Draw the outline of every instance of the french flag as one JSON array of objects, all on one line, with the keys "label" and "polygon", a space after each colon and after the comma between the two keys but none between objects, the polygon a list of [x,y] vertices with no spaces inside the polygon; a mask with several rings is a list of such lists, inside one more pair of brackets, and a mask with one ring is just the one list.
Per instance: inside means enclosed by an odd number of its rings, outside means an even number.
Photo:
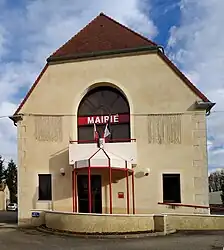
[{"label": "french flag", "polygon": [[96,125],[94,122],[94,140],[97,141],[99,140],[99,134],[96,127]]},{"label": "french flag", "polygon": [[109,129],[109,127],[108,122],[105,127],[104,133],[103,137],[104,139],[108,137],[111,133]]}]

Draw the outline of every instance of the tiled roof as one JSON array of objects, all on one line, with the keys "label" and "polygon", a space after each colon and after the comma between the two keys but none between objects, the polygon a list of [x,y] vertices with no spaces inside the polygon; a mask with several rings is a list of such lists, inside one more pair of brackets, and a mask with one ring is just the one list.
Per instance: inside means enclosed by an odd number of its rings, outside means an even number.
[{"label": "tiled roof", "polygon": [[[82,55],[93,55],[103,51],[108,52],[114,51],[115,56],[120,50],[132,50],[142,48],[155,48],[154,50],[158,55],[193,92],[205,102],[209,102],[208,98],[192,83],[188,79],[168,58],[165,54],[160,51],[155,43],[128,28],[102,13],[92,21],[77,34],[71,38],[68,42],[63,45],[48,58],[48,62],[43,69],[32,86],[23,100],[15,112],[13,116],[17,115],[31,94],[45,72],[48,68],[49,62],[59,58],[63,60],[68,57],[69,58],[74,57],[82,57]],[[15,119],[11,117],[13,120]]]},{"label": "tiled roof", "polygon": [[97,52],[118,50],[136,48],[148,46],[156,46],[156,44],[148,39],[133,31],[109,17],[102,13],[101,13],[78,33],[51,55],[50,59],[57,57],[65,57],[80,54],[92,53]]}]

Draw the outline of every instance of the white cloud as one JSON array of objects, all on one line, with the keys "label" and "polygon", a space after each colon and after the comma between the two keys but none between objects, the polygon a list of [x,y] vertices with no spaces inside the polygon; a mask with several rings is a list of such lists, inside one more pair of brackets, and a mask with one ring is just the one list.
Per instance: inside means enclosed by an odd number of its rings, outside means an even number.
[{"label": "white cloud", "polygon": [[[64,43],[80,29],[84,27],[89,21],[102,12],[146,35],[151,38],[156,35],[157,31],[155,26],[148,16],[151,10],[148,0],[108,0],[88,1],[62,0],[51,0],[47,1],[43,0],[23,1],[23,5],[8,9],[6,0],[0,0],[1,14],[0,37],[0,115],[12,115],[21,99],[21,90],[28,89],[35,79],[48,56],[60,46]],[[1,140],[0,151],[0,155],[8,159],[11,157],[16,160],[16,129],[10,120],[0,118],[0,136]]]},{"label": "white cloud", "polygon": [[[7,40],[7,32],[5,28],[1,25],[0,26],[0,62],[3,55],[4,56],[7,51],[5,47]],[[1,7],[1,3],[0,5]]]},{"label": "white cloud", "polygon": [[[181,0],[180,3],[181,19],[181,23],[179,27],[172,27],[170,31],[170,40],[169,38],[167,49],[171,57],[176,63],[180,65],[183,70],[190,78],[208,97],[212,101],[217,103],[213,110],[224,110],[223,106],[224,96],[224,76],[223,72],[224,66],[224,52],[223,48],[224,44],[224,36],[223,29],[224,17],[223,13],[224,5],[224,1],[216,0],[205,0],[201,1],[195,0]],[[209,147],[209,163],[211,167],[216,166],[223,166],[224,150],[219,150],[224,144],[224,113],[217,112],[212,114],[208,119],[208,136],[212,138],[212,144],[217,145],[214,147]]]},{"label": "white cloud", "polygon": [[0,121],[0,142],[1,140],[0,147],[0,152],[2,152],[2,154],[1,154],[6,161],[10,161],[8,160],[13,159],[17,162],[16,151],[17,146],[16,143],[16,128],[12,123],[7,117],[3,118],[3,116],[8,116],[8,114],[12,114],[14,111],[16,107],[17,106],[13,104],[8,102],[1,102],[0,107],[0,117],[2,117]]}]

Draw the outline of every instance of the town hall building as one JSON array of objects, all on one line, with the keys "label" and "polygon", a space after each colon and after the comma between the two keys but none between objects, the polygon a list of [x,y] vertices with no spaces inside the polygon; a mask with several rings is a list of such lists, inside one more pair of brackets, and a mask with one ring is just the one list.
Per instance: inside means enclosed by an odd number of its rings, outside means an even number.
[{"label": "town hall building", "polygon": [[186,213],[209,213],[207,146],[206,139],[206,118],[214,104],[190,82],[166,56],[162,47],[105,15],[101,13],[77,34],[50,56],[44,68],[20,105],[11,118],[17,127],[18,143],[18,224],[29,224],[32,210],[38,209],[79,213],[119,214]]}]

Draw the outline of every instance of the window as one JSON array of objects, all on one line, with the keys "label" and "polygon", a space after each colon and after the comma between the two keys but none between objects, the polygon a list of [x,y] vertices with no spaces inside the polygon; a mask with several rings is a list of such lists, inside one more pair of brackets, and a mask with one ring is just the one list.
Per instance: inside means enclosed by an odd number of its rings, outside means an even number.
[{"label": "window", "polygon": [[181,203],[181,198],[180,181],[180,174],[163,174],[163,202],[175,203]]},{"label": "window", "polygon": [[42,200],[52,200],[52,187],[51,174],[40,174],[38,175],[39,179],[39,198],[37,199]]},{"label": "window", "polygon": [[[80,103],[78,111],[78,119],[84,119],[90,117],[94,117],[111,116],[116,115],[126,117],[126,119],[118,122],[117,123],[113,122],[110,123],[110,130],[111,134],[108,138],[109,142],[124,141],[128,141],[130,138],[130,111],[129,104],[125,96],[118,90],[114,88],[108,86],[102,87],[98,87],[88,92],[84,97]],[[90,124],[85,122],[80,125],[78,121],[78,137],[79,143],[90,141],[94,141],[94,130],[93,123]],[[105,122],[96,123],[97,130],[101,138],[103,136],[103,132],[105,128]]]}]

